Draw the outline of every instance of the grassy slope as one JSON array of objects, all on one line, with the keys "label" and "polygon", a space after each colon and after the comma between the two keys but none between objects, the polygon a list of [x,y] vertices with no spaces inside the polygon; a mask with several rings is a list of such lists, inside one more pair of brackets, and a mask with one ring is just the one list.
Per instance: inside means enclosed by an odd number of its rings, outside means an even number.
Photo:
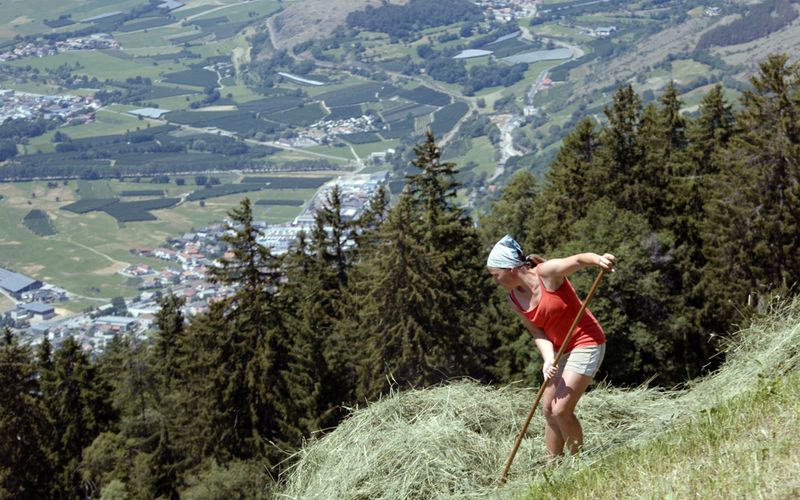
[{"label": "grassy slope", "polygon": [[531,489],[531,498],[611,498],[634,497],[659,498],[727,498],[731,496],[742,498],[787,498],[800,496],[800,448],[796,445],[800,432],[800,372],[762,382],[758,388],[699,415],[690,424],[663,434],[646,444],[633,448],[621,448],[590,468],[576,470],[566,466],[547,481],[534,484]]},{"label": "grassy slope", "polygon": [[621,389],[601,386],[586,395],[577,410],[586,431],[586,450],[579,459],[566,458],[560,465],[547,464],[543,448],[541,412],[536,413],[505,484],[498,486],[495,482],[518,431],[517,424],[529,408],[533,390],[510,386],[499,388],[471,382],[455,382],[435,388],[395,392],[355,412],[328,435],[308,443],[297,455],[280,488],[290,498],[320,497],[375,498],[728,498],[795,498],[800,494],[800,454],[795,443],[800,430],[800,297],[787,303],[771,306],[768,313],[728,339],[727,360],[717,372],[690,382],[685,388],[671,391],[644,387]]}]

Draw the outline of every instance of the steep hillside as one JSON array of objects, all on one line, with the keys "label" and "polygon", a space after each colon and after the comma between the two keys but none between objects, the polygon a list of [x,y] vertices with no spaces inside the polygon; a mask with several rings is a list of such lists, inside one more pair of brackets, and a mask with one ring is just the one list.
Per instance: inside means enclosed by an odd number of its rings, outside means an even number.
[{"label": "steep hillside", "polygon": [[448,498],[495,498],[529,493],[536,497],[596,497],[688,495],[715,496],[717,490],[758,496],[789,495],[797,492],[796,473],[800,457],[793,440],[798,431],[797,412],[800,408],[800,391],[796,389],[800,374],[800,299],[738,333],[731,342],[727,362],[718,372],[677,391],[600,387],[587,394],[577,410],[586,430],[587,450],[579,460],[569,459],[555,466],[546,464],[541,432],[542,419],[539,411],[513,465],[509,481],[500,487],[495,482],[510,450],[518,428],[533,398],[533,389],[514,387],[492,388],[464,380],[433,389],[397,393],[355,412],[331,434],[302,448],[285,479],[282,493],[291,498]]},{"label": "steep hillside", "polygon": [[[668,61],[681,58],[681,54],[690,54],[694,52],[703,36],[710,32],[732,24],[741,20],[741,16],[734,15],[721,18],[707,17],[701,16],[688,18],[685,22],[654,33],[637,43],[619,56],[593,63],[575,72],[575,76],[584,75],[576,87],[578,94],[588,94],[596,90],[606,88],[620,82],[631,81],[643,73]],[[800,17],[785,26],[773,32],[745,43],[730,45],[715,45],[708,48],[709,53],[720,58],[727,64],[736,67],[733,76],[737,79],[743,81],[758,70],[758,64],[763,61],[766,54],[781,52],[791,54],[796,54],[800,45]],[[675,83],[689,83],[678,78]]]},{"label": "steep hillside", "polygon": [[274,35],[273,44],[279,49],[290,48],[297,44],[308,40],[324,38],[331,35],[337,27],[343,25],[348,14],[355,11],[362,10],[369,6],[377,7],[384,3],[405,4],[408,0],[392,0],[388,2],[382,2],[378,0],[353,0],[332,2],[328,0],[303,0],[291,4],[279,14],[270,19]]},{"label": "steep hillside", "polygon": [[800,372],[784,377],[765,379],[755,388],[729,402],[699,414],[686,425],[664,434],[641,446],[616,450],[591,467],[568,465],[554,471],[549,481],[539,481],[531,487],[530,498],[578,498],[582,499],[643,497],[652,498],[797,498],[800,494],[800,450],[797,446],[797,437],[800,433]]}]

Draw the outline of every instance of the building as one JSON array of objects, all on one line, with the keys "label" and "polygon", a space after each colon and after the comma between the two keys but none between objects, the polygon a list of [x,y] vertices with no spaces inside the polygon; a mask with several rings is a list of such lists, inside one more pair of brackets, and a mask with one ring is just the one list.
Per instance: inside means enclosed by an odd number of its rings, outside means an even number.
[{"label": "building", "polygon": [[114,331],[125,332],[131,331],[136,327],[138,322],[135,318],[118,316],[102,316],[95,319],[94,324],[99,327],[107,327]]},{"label": "building", "polygon": [[171,111],[169,109],[153,108],[141,108],[128,111],[129,114],[146,118],[158,119],[164,114],[165,114]]},{"label": "building", "polygon": [[18,298],[22,293],[40,288],[44,284],[40,281],[18,273],[2,268],[0,268],[0,287],[4,290]]},{"label": "building", "polygon": [[34,316],[38,316],[45,320],[50,319],[56,315],[53,305],[41,303],[33,302],[31,303],[19,304],[18,307],[29,312]]},{"label": "building", "polygon": [[601,37],[607,37],[617,30],[616,26],[610,26],[606,27],[599,27],[594,30],[596,36]]}]

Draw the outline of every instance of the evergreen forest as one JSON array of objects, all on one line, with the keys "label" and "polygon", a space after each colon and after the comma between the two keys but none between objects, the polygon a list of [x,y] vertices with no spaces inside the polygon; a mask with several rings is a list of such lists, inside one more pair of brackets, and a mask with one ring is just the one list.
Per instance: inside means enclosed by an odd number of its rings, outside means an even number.
[{"label": "evergreen forest", "polygon": [[[216,302],[206,314],[184,318],[181,298],[163,296],[155,333],[146,341],[119,336],[101,357],[90,358],[72,338],[31,348],[7,331],[0,336],[0,498],[266,498],[298,447],[334,428],[354,408],[376,400],[391,390],[428,387],[465,376],[485,384],[538,383],[540,361],[533,342],[484,267],[489,249],[504,233],[513,235],[527,252],[553,258],[581,252],[614,253],[618,270],[605,278],[591,305],[610,341],[601,377],[615,386],[656,385],[673,388],[719,366],[725,336],[794,291],[800,263],[800,66],[781,54],[769,56],[738,102],[729,102],[720,85],[707,93],[695,114],[685,115],[673,84],[647,106],[628,84],[619,87],[606,109],[607,125],[584,118],[571,130],[542,180],[522,168],[499,193],[489,212],[474,217],[456,203],[458,165],[444,161],[431,132],[415,149],[414,172],[395,201],[384,189],[372,199],[368,210],[354,223],[342,216],[340,191],[332,191],[312,230],[300,236],[293,250],[279,258],[259,244],[248,199],[229,214],[234,223],[225,240],[234,257],[215,270],[214,280],[238,285],[235,296]],[[571,279],[580,295],[586,293],[597,271],[589,268]]]}]

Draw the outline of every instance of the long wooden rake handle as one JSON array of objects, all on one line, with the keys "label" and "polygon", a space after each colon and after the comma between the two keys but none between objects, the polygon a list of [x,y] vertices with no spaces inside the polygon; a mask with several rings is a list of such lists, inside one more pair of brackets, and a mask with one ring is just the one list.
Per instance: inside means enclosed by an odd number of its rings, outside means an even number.
[{"label": "long wooden rake handle", "polygon": [[[519,448],[541,398],[547,385],[548,381],[542,383],[535,400],[519,433],[513,448],[498,481],[500,483],[504,482],[517,452]],[[579,310],[560,348],[553,361],[553,366],[557,366],[561,358],[566,347],[570,341],[576,327],[583,315],[602,278],[605,273],[605,269],[601,269],[596,278],[587,296],[583,301]]]}]

